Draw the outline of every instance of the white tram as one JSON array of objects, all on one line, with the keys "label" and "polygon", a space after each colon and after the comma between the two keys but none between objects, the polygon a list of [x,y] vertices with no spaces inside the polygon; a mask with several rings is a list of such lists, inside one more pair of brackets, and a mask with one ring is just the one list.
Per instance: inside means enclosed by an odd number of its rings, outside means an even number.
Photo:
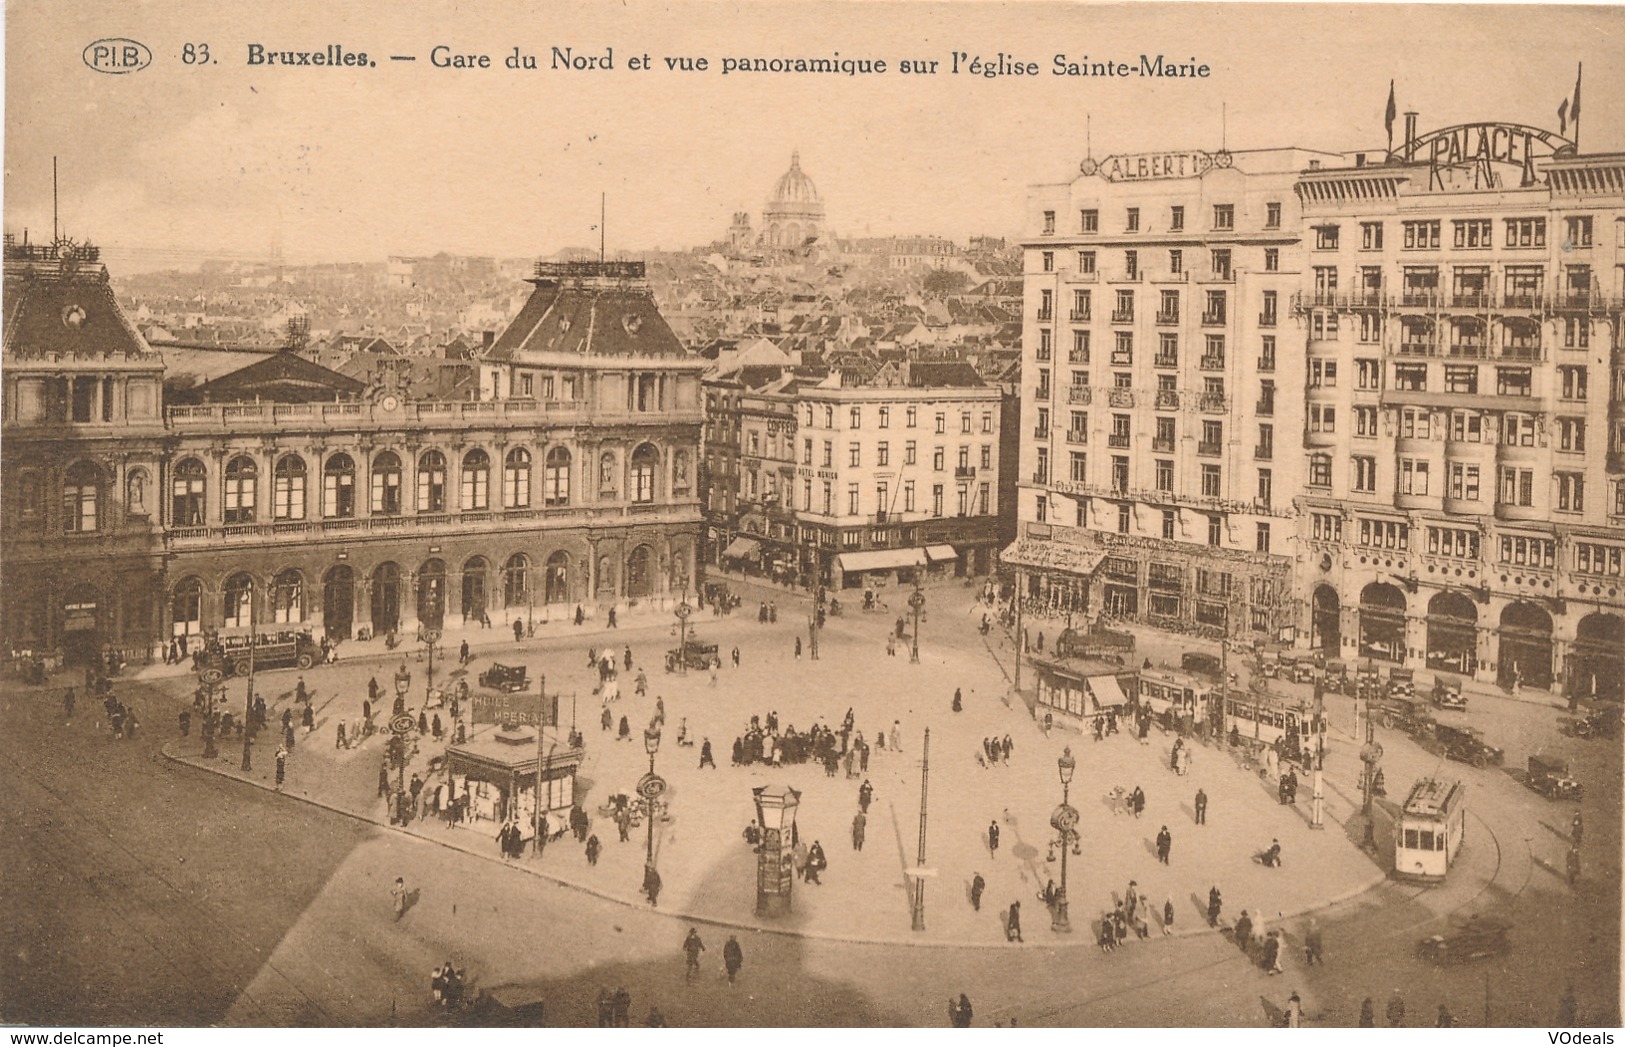
[{"label": "white tram", "polygon": [[1243,692],[1232,690],[1225,702],[1225,730],[1236,734],[1241,740],[1273,746],[1284,739],[1287,745],[1301,752],[1315,753],[1323,750],[1327,725],[1325,717],[1315,715],[1313,708],[1303,701],[1257,689]]},{"label": "white tram", "polygon": [[1403,805],[1394,833],[1395,876],[1403,879],[1435,883],[1443,881],[1462,844],[1465,821],[1465,786],[1460,782],[1422,778],[1413,785]]},{"label": "white tram", "polygon": [[1188,716],[1192,722],[1201,722],[1209,716],[1212,685],[1204,679],[1187,673],[1165,669],[1143,669],[1138,672],[1137,691],[1139,703],[1146,706],[1158,715],[1182,722]]}]

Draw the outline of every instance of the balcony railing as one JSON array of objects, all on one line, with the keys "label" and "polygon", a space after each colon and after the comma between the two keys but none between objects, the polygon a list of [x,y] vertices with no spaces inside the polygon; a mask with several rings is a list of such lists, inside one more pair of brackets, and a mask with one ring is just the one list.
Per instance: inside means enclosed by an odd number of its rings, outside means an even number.
[{"label": "balcony railing", "polygon": [[1170,311],[1159,311],[1155,317],[1155,323],[1162,325],[1176,325],[1180,322],[1178,309]]},{"label": "balcony railing", "polygon": [[1197,447],[1197,454],[1205,456],[1216,456],[1220,454],[1221,447],[1220,443],[1213,441],[1199,441]]},{"label": "balcony railing", "polygon": [[1134,320],[1134,309],[1114,309],[1111,315],[1111,322],[1119,324],[1126,323],[1132,323]]},{"label": "balcony railing", "polygon": [[1254,448],[1253,456],[1257,460],[1272,460],[1273,456],[1273,445],[1259,445]]},{"label": "balcony railing", "polygon": [[1533,310],[1542,308],[1545,303],[1545,296],[1539,292],[1530,293],[1509,293],[1503,296],[1501,300],[1502,308],[1514,310]]},{"label": "balcony railing", "polygon": [[1081,404],[1086,405],[1092,403],[1092,388],[1087,386],[1071,386],[1068,390],[1068,402],[1072,404]]},{"label": "balcony railing", "polygon": [[1069,321],[1075,323],[1091,321],[1091,309],[1074,309],[1069,312]]},{"label": "balcony railing", "polygon": [[1033,434],[1034,438],[1042,440],[1049,438],[1050,430],[1048,426],[1044,425],[1039,425],[1034,427]]},{"label": "balcony railing", "polygon": [[1274,407],[1273,398],[1259,399],[1255,406],[1255,413],[1260,416],[1269,417],[1273,416],[1273,409]]},{"label": "balcony railing", "polygon": [[1153,359],[1153,366],[1157,368],[1177,368],[1178,364],[1178,359],[1177,355],[1171,354],[1156,354]]},{"label": "balcony railing", "polygon": [[1051,322],[1053,319],[1053,310],[1040,308],[1037,314],[1037,321],[1041,323]]},{"label": "balcony railing", "polygon": [[1433,356],[1435,351],[1434,345],[1431,341],[1421,340],[1402,340],[1399,345],[1398,351],[1400,355],[1421,356]]},{"label": "balcony railing", "polygon": [[1108,447],[1115,449],[1128,449],[1131,445],[1131,439],[1129,434],[1119,433],[1110,433],[1107,440]]},{"label": "balcony railing", "polygon": [[1487,309],[1491,302],[1491,295],[1481,293],[1458,294],[1452,295],[1450,302],[1452,307],[1458,308]]},{"label": "balcony railing", "polygon": [[1176,390],[1163,390],[1155,390],[1154,397],[1154,409],[1178,409],[1180,405],[1180,393]]},{"label": "balcony railing", "polygon": [[970,479],[975,477],[976,473],[976,466],[956,466],[954,475],[956,479]]},{"label": "balcony railing", "polygon": [[1273,373],[1276,368],[1276,359],[1272,356],[1259,356],[1256,362],[1256,370],[1263,373]]},{"label": "balcony railing", "polygon": [[1034,398],[1044,401],[1049,401],[1052,397],[1052,386],[1042,384],[1037,387]]},{"label": "balcony railing", "polygon": [[1115,407],[1131,408],[1135,406],[1135,399],[1132,389],[1112,388],[1108,390],[1108,402],[1110,406]]},{"label": "balcony railing", "polygon": [[1074,348],[1068,352],[1068,362],[1072,364],[1086,364],[1090,363],[1090,350],[1086,348],[1082,349]]},{"label": "balcony railing", "polygon": [[1262,312],[1259,314],[1258,325],[1261,327],[1267,327],[1272,328],[1277,326],[1277,314],[1272,312]]},{"label": "balcony railing", "polygon": [[1201,370],[1208,371],[1221,371],[1225,369],[1225,357],[1218,355],[1206,355],[1201,357],[1199,365]]},{"label": "balcony railing", "polygon": [[1152,441],[1152,451],[1158,453],[1173,453],[1175,446],[1175,442],[1173,438],[1161,437],[1154,437]]},{"label": "balcony railing", "polygon": [[1223,393],[1202,393],[1199,398],[1198,409],[1205,412],[1222,412],[1228,410],[1228,399]]},{"label": "balcony railing", "polygon": [[1044,485],[1048,483],[1047,471],[1043,470],[1037,470],[1032,475],[1032,483],[1039,485]]},{"label": "balcony railing", "polygon": [[1041,344],[1035,351],[1035,360],[1038,362],[1050,362],[1052,355],[1052,350],[1048,346]]},{"label": "balcony railing", "polygon": [[1087,430],[1068,430],[1065,437],[1067,442],[1073,444],[1087,444]]},{"label": "balcony railing", "polygon": [[1415,289],[1406,289],[1402,294],[1400,299],[1402,307],[1419,308],[1434,308],[1440,303],[1440,297],[1435,290]]},{"label": "balcony railing", "polygon": [[1110,363],[1113,366],[1132,366],[1133,358],[1132,350],[1124,350],[1114,349],[1111,354]]},{"label": "balcony railing", "polygon": [[1452,343],[1447,346],[1447,356],[1458,358],[1482,359],[1488,356],[1487,345],[1483,342],[1473,341]]},{"label": "balcony railing", "polygon": [[1222,326],[1227,323],[1225,311],[1207,311],[1202,314],[1201,322],[1205,326]]}]

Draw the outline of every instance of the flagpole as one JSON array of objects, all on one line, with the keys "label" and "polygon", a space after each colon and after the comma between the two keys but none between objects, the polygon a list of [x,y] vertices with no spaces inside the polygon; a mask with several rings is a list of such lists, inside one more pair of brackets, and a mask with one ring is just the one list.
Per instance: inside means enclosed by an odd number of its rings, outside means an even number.
[{"label": "flagpole", "polygon": [[1581,89],[1581,82],[1583,74],[1583,63],[1577,63],[1577,75],[1575,91],[1571,111],[1574,127],[1574,134],[1573,138],[1576,155],[1579,151],[1580,105]]},{"label": "flagpole", "polygon": [[[540,708],[536,717],[537,757],[537,765],[535,785],[533,795],[533,831],[534,835],[533,846],[539,855],[543,847],[541,818],[543,787],[543,716]],[[545,709],[545,674],[541,674],[538,680],[542,709]]]}]

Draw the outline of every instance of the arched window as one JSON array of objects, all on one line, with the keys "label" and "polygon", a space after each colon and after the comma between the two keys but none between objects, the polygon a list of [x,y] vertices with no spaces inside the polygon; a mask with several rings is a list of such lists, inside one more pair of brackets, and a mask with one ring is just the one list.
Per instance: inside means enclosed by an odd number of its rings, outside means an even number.
[{"label": "arched window", "polygon": [[323,516],[327,518],[351,518],[355,516],[355,467],[353,459],[346,453],[336,453],[328,459],[324,470],[323,483]]},{"label": "arched window", "polygon": [[200,580],[194,577],[181,581],[174,589],[171,602],[172,635],[177,636],[199,635],[202,630],[202,602],[203,588]]},{"label": "arched window", "polygon": [[548,556],[545,567],[545,602],[551,604],[567,602],[571,597],[570,574],[570,555],[561,549]]},{"label": "arched window", "polygon": [[441,513],[446,511],[446,475],[447,465],[445,456],[439,451],[431,450],[420,455],[417,468],[417,512],[422,513]]},{"label": "arched window", "polygon": [[392,452],[386,451],[375,456],[371,469],[370,512],[376,515],[399,515],[402,508],[402,469],[399,457]]},{"label": "arched window", "polygon": [[524,553],[514,554],[507,562],[504,571],[504,607],[509,608],[528,603],[529,599],[529,559]]},{"label": "arched window", "polygon": [[638,447],[633,453],[631,463],[631,489],[632,501],[636,503],[648,503],[655,501],[656,491],[656,475],[660,460],[660,453],[653,445],[646,443]]},{"label": "arched window", "polygon": [[228,628],[248,627],[251,623],[253,592],[254,587],[252,578],[247,573],[239,573],[227,578],[224,589],[223,612],[223,625]]},{"label": "arched window", "polygon": [[522,448],[515,448],[506,455],[504,470],[504,507],[509,508],[528,508],[531,501],[531,457],[528,451]]},{"label": "arched window", "polygon": [[296,623],[304,621],[304,607],[303,576],[299,570],[290,568],[277,574],[273,580],[272,586],[273,620],[278,623]]},{"label": "arched window", "polygon": [[255,519],[255,510],[257,490],[257,466],[252,459],[246,456],[236,456],[226,464],[224,494],[222,512],[224,524],[252,523]]},{"label": "arched window", "polygon": [[561,506],[568,505],[570,501],[570,477],[572,461],[570,451],[563,447],[554,447],[548,451],[545,463],[544,486],[544,500],[546,506]]},{"label": "arched window", "polygon": [[207,474],[203,463],[195,458],[186,458],[175,466],[172,482],[171,523],[176,526],[202,526],[205,521],[205,493]]},{"label": "arched window", "polygon": [[303,520],[305,516],[305,506],[307,475],[306,464],[300,456],[290,454],[284,456],[277,461],[274,469],[273,520]]},{"label": "arched window", "polygon": [[67,533],[93,533],[99,529],[98,492],[101,477],[100,470],[90,462],[78,462],[66,472],[63,490],[64,528]]},{"label": "arched window", "polygon": [[612,499],[616,496],[618,491],[616,458],[613,452],[606,451],[599,458],[599,495],[601,499]]},{"label": "arched window", "polygon": [[465,455],[462,462],[461,479],[461,507],[463,511],[481,511],[489,508],[490,458],[484,450],[474,449]]},{"label": "arched window", "polygon": [[421,626],[432,629],[440,629],[444,626],[446,570],[443,560],[436,558],[427,561],[420,567],[417,576],[417,612]]}]

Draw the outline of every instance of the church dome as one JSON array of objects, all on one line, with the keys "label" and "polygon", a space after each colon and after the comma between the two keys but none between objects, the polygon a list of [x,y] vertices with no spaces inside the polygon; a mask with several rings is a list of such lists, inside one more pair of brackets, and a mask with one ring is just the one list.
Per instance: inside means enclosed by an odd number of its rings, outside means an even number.
[{"label": "church dome", "polygon": [[791,167],[778,181],[772,199],[774,203],[803,204],[821,203],[821,199],[812,180],[802,170],[799,163],[799,151],[792,153]]}]

